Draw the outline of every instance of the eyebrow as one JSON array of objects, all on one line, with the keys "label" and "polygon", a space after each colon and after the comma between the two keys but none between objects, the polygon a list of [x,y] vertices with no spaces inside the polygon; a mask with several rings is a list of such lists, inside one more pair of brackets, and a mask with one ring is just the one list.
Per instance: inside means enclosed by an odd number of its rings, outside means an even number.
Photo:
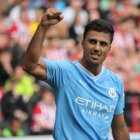
[{"label": "eyebrow", "polygon": [[107,45],[108,43],[105,41],[100,41],[101,44],[103,44],[103,43]]},{"label": "eyebrow", "polygon": [[[87,41],[94,41],[99,42],[98,41],[97,39],[92,38],[88,38],[90,39],[87,39]],[[100,40],[102,41],[99,41],[101,43],[103,43],[107,45],[109,43],[105,41]]]}]

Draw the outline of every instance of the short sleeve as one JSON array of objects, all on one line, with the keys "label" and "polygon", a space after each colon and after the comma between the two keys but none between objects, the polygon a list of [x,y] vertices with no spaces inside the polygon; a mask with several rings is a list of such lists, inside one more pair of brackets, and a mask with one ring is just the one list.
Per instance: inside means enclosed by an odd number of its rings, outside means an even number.
[{"label": "short sleeve", "polygon": [[46,65],[46,71],[47,73],[46,82],[55,89],[60,88],[62,85],[63,87],[64,82],[65,68],[67,66],[65,66],[67,62],[63,61],[59,62],[52,61],[44,59],[44,61]]},{"label": "short sleeve", "polygon": [[119,80],[118,87],[119,95],[119,99],[114,113],[115,115],[120,114],[122,114],[124,111],[124,104],[125,100],[124,87],[123,82],[121,78],[119,78],[118,82]]}]

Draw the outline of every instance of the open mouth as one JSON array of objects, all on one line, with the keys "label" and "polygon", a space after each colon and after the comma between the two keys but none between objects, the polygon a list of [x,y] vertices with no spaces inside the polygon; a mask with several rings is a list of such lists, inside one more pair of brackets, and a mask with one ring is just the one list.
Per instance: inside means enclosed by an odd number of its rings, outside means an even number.
[{"label": "open mouth", "polygon": [[99,54],[91,53],[91,55],[92,59],[96,59],[95,60],[99,59],[100,55],[99,57]]}]

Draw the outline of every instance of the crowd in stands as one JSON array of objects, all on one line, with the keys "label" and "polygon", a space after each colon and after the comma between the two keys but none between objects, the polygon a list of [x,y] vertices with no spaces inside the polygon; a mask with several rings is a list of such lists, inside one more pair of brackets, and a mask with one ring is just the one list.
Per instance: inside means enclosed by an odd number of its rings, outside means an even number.
[{"label": "crowd in stands", "polygon": [[6,137],[30,135],[51,134],[54,127],[55,117],[55,112],[56,108],[54,103],[53,90],[47,83],[39,80],[26,73],[22,68],[22,59],[26,50],[30,40],[35,32],[43,14],[46,8],[51,7],[55,7],[63,12],[64,18],[60,23],[54,26],[47,31],[45,40],[44,41],[41,56],[54,61],[65,60],[73,61],[81,59],[82,53],[82,49],[80,43],[85,26],[89,21],[100,18],[107,20],[113,24],[115,31],[114,39],[113,41],[111,50],[105,62],[105,64],[108,68],[121,75],[124,81],[125,93],[125,110],[124,110],[126,122],[130,132],[140,132],[140,1],[138,0],[1,0],[0,3],[0,136]]}]

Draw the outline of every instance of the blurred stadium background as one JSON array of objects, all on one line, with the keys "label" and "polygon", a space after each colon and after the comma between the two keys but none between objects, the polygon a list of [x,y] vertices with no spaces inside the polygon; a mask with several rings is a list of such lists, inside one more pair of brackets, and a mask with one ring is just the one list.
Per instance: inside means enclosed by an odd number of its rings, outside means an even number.
[{"label": "blurred stadium background", "polygon": [[[82,51],[80,46],[80,42],[84,28],[88,21],[95,19],[100,18],[110,21],[113,25],[115,30],[115,35],[111,51],[105,63],[107,67],[121,75],[124,81],[125,93],[125,108],[124,112],[127,125],[131,135],[131,140],[140,140],[140,65],[140,0],[0,0],[0,135],[1,139],[5,140],[6,137],[19,136],[25,136],[20,138],[25,140],[29,138],[32,139],[47,139],[47,136],[31,136],[34,135],[48,135],[48,140],[52,138],[49,137],[53,130],[55,114],[55,106],[52,94],[53,92],[47,84],[34,78],[23,71],[21,66],[21,62],[29,42],[37,27],[43,13],[46,8],[52,6],[62,11],[64,16],[64,20],[54,27],[49,29],[46,35],[41,54],[41,56],[54,61],[64,60],[68,60],[72,61],[80,59],[82,55]],[[42,108],[45,103],[45,107],[43,110]]]}]

